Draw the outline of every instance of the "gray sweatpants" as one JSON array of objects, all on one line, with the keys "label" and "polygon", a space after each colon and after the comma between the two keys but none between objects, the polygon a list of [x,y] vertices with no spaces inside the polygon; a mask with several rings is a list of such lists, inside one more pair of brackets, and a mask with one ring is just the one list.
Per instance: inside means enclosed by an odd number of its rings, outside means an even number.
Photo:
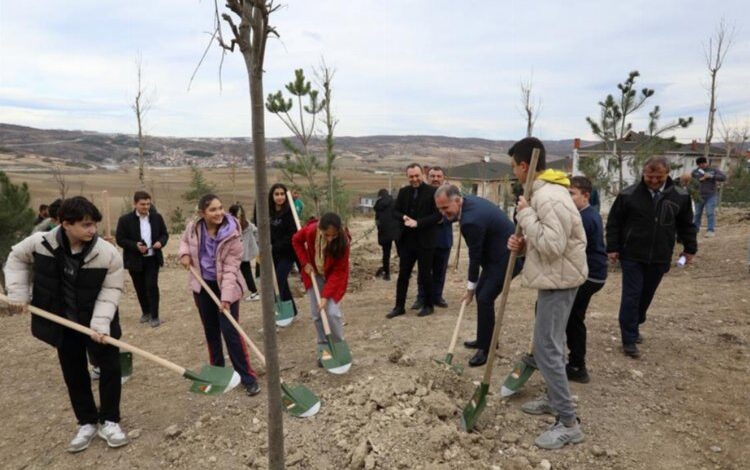
[{"label": "gray sweatpants", "polygon": [[[333,299],[328,299],[325,308],[331,332],[334,340],[339,341],[343,340],[343,319],[339,304],[333,301]],[[311,313],[317,332],[317,340],[318,344],[324,344],[327,342],[319,309],[314,289],[311,287],[307,292],[311,307]],[[321,293],[326,282],[322,276],[315,275],[315,279]]]},{"label": "gray sweatpants", "polygon": [[534,358],[547,386],[548,397],[551,405],[564,424],[573,425],[576,420],[576,414],[572,402],[565,366],[565,352],[566,328],[572,305],[575,299],[578,288],[554,290],[539,290],[538,294],[533,344]]}]

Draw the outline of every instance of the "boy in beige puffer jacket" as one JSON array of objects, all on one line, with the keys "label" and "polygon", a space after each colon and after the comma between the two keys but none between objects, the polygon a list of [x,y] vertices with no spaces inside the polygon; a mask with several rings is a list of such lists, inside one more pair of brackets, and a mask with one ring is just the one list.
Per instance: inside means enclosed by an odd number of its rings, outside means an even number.
[{"label": "boy in beige puffer jacket", "polygon": [[533,148],[540,150],[530,202],[520,196],[517,208],[517,220],[523,231],[523,237],[510,236],[508,248],[526,256],[522,274],[522,284],[538,290],[533,348],[535,361],[547,385],[547,396],[523,405],[522,410],[532,414],[553,414],[558,416],[556,423],[535,440],[537,446],[547,449],[558,449],[569,443],[578,443],[584,440],[572,402],[565,367],[564,353],[566,325],[578,287],[585,282],[588,272],[586,257],[586,236],[579,213],[568,192],[569,180],[563,172],[545,169],[545,151],[542,142],[530,136],[514,144],[508,152],[512,159],[513,172],[520,181],[525,181],[529,168]]}]

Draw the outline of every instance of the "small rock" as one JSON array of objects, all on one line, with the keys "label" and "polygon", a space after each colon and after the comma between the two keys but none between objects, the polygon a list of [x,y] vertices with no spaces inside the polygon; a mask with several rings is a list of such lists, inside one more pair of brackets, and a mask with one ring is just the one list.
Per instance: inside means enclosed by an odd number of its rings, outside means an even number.
[{"label": "small rock", "polygon": [[675,388],[680,391],[684,391],[685,389],[686,388],[684,384],[680,383],[679,383],[675,385]]},{"label": "small rock", "polygon": [[142,431],[140,430],[142,429],[133,429],[128,433],[128,437],[131,439],[136,439],[140,437]]},{"label": "small rock", "polygon": [[299,463],[303,460],[305,456],[302,452],[298,452],[287,458],[285,464],[290,466],[295,465]]},{"label": "small rock", "polygon": [[612,348],[610,347],[606,347],[605,350],[605,352],[612,352]]},{"label": "small rock", "polygon": [[256,417],[255,416],[252,420],[252,424],[256,425],[260,423],[260,420]]},{"label": "small rock", "polygon": [[407,408],[403,410],[403,412],[404,414],[409,417],[413,416],[416,412],[417,410],[414,408]]},{"label": "small rock", "polygon": [[552,466],[552,465],[549,460],[545,459],[544,459],[540,461],[539,467],[540,469],[545,470],[551,470]]},{"label": "small rock", "polygon": [[635,369],[631,369],[630,372],[633,377],[638,378],[643,378],[644,375],[643,372]]},{"label": "small rock", "polygon": [[376,462],[375,457],[373,454],[369,454],[365,459],[365,469],[367,470],[371,470],[375,468]]},{"label": "small rock", "polygon": [[360,444],[353,450],[350,464],[350,468],[359,469],[364,467],[366,462],[366,458],[369,453],[370,448],[368,440],[365,439],[360,442]]},{"label": "small rock", "polygon": [[596,457],[601,457],[605,455],[606,451],[597,445],[594,445],[591,449],[591,454],[595,456]]},{"label": "small rock", "polygon": [[722,452],[722,448],[719,446],[715,445],[710,447],[710,450],[715,453],[719,453]]},{"label": "small rock", "polygon": [[216,463],[217,461],[217,460],[216,456],[212,456],[208,457],[208,462],[211,463]]},{"label": "small rock", "polygon": [[403,356],[403,352],[400,348],[395,348],[394,350],[390,352],[388,356],[388,360],[392,363],[398,363],[402,356]]},{"label": "small rock", "polygon": [[404,355],[398,359],[397,363],[402,366],[406,366],[409,367],[414,366],[416,362],[415,363],[415,359],[408,355]]},{"label": "small rock", "polygon": [[181,430],[179,428],[176,424],[174,424],[165,429],[164,433],[166,437],[171,438],[175,438],[181,434]]},{"label": "small rock", "polygon": [[511,444],[515,444],[516,443],[520,440],[520,436],[518,434],[512,433],[506,433],[501,437],[501,441],[505,443]]}]

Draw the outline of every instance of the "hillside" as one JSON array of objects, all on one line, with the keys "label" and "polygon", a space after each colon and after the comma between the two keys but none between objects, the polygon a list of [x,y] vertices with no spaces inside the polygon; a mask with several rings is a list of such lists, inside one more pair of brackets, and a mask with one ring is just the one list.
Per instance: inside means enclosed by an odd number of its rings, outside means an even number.
[{"label": "hillside", "polygon": [[[336,137],[336,149],[340,156],[340,167],[378,169],[394,169],[402,167],[405,162],[414,160],[432,165],[437,164],[448,167],[477,161],[486,154],[500,158],[514,141],[436,136],[383,136]],[[47,129],[41,129],[0,123],[0,153],[33,154],[67,161],[69,166],[116,166],[129,165],[137,160],[138,139],[133,135]],[[227,138],[184,138],[149,136],[146,145],[149,166],[183,166],[193,164],[204,167],[220,167],[236,163],[242,165],[252,162],[252,151],[251,140],[245,137]],[[569,154],[572,148],[572,140],[545,141],[550,158],[562,157]],[[285,152],[280,139],[267,139],[267,147],[271,163],[282,161]],[[322,141],[316,141],[316,150],[323,152]]]}]

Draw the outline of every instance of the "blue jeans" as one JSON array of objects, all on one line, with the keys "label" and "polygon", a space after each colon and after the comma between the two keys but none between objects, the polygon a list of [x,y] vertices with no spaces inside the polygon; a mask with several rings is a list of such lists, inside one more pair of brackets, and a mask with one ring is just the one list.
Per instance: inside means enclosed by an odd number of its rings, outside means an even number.
[{"label": "blue jeans", "polygon": [[712,194],[714,195],[701,196],[702,201],[695,201],[695,209],[694,224],[699,232],[700,228],[703,211],[705,207],[707,222],[707,231],[714,232],[715,220],[715,215],[714,213],[717,201],[717,194]]}]

